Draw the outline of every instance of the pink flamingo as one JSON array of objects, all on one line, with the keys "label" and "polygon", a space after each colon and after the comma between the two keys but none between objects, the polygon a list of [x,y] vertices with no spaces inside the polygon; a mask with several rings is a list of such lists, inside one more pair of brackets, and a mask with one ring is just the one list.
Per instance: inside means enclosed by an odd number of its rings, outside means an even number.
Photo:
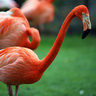
[{"label": "pink flamingo", "polygon": [[31,24],[36,25],[34,26],[39,25],[41,26],[42,24],[52,22],[54,18],[54,5],[53,7],[52,2],[55,0],[28,0],[22,5],[21,10],[29,21],[31,21]]},{"label": "pink flamingo", "polygon": [[50,65],[53,61],[57,55],[59,51],[61,46],[67,30],[72,19],[76,16],[83,22],[84,28],[84,32],[82,38],[84,39],[87,35],[89,32],[91,28],[91,24],[89,16],[89,13],[87,7],[83,5],[78,5],[80,6],[75,7],[68,15],[65,20],[60,30],[55,42],[53,46],[47,55],[47,56],[44,57],[44,59],[40,60],[36,54],[31,50],[27,48],[19,47],[11,47],[4,49],[0,51],[0,80],[8,86],[9,95],[12,96],[13,96],[12,91],[11,85],[15,85],[16,87],[16,89],[15,96],[17,96],[18,92],[18,88],[20,84],[31,84],[37,82],[42,76],[44,72]]},{"label": "pink flamingo", "polygon": [[[27,20],[21,11],[17,8],[12,8],[12,9],[6,12],[0,12],[0,49],[7,48],[5,47],[18,46],[27,47],[31,49],[36,49],[38,46],[40,42],[40,35],[38,30],[34,28],[30,28],[29,24]],[[30,36],[32,36],[32,42],[30,42],[29,37]]]},{"label": "pink flamingo", "polygon": [[19,7],[19,5],[13,0],[0,0],[0,8],[2,9],[5,8],[3,9],[7,8],[10,9],[15,7]]}]

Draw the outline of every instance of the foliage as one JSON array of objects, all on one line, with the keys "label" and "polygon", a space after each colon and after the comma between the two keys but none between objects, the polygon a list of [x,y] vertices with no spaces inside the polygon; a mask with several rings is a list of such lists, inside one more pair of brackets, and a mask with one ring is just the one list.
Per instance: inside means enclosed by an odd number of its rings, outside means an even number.
[{"label": "foliage", "polygon": [[64,1],[62,0],[55,0],[54,3],[54,5],[58,7],[63,6],[64,6]]}]

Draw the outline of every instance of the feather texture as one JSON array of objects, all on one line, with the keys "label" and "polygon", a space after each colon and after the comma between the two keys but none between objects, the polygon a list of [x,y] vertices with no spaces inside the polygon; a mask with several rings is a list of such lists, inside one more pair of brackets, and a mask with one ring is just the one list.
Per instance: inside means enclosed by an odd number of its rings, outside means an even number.
[{"label": "feather texture", "polygon": [[[32,49],[36,49],[38,46],[40,42],[40,37],[39,32],[38,30],[34,28],[30,28],[29,24],[26,18],[22,12],[17,8],[14,8],[6,12],[0,12],[0,49],[1,49],[12,46],[22,46],[27,47]],[[30,42],[29,40],[29,36],[33,36],[32,37],[33,42]],[[34,41],[34,46],[33,44]]]}]

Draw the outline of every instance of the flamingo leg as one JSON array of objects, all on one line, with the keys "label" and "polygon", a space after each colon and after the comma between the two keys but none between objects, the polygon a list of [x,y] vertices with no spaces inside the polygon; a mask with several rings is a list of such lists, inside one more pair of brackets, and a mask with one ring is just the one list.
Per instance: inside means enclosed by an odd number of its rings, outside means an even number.
[{"label": "flamingo leg", "polygon": [[16,85],[15,96],[18,96],[18,91],[19,85]]},{"label": "flamingo leg", "polygon": [[7,85],[9,96],[13,96],[12,88],[11,85]]}]

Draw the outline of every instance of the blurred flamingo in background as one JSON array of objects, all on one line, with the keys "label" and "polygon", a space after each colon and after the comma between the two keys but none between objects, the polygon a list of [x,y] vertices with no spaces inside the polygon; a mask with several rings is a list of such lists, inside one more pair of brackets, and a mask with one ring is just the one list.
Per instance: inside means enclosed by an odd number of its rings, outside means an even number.
[{"label": "blurred flamingo in background", "polygon": [[15,7],[19,7],[19,5],[13,0],[0,0],[0,8],[1,10],[14,8]]},{"label": "blurred flamingo in background", "polygon": [[[12,8],[12,9],[6,12],[0,12],[0,49],[7,48],[5,47],[18,46],[27,47],[31,49],[36,49],[38,46],[40,42],[40,37],[39,32],[38,30],[34,28],[30,28],[29,24],[26,18],[21,11],[17,8]],[[29,37],[30,36],[32,36],[32,42],[30,42]]]},{"label": "blurred flamingo in background", "polygon": [[83,5],[81,5],[76,7],[68,14],[68,15],[65,20],[60,30],[55,42],[53,46],[45,58],[41,60],[38,57],[33,51],[27,48],[19,47],[11,47],[4,49],[0,51],[0,80],[8,86],[9,95],[12,96],[13,96],[11,85],[15,85],[16,87],[16,89],[15,96],[19,95],[18,94],[18,88],[20,84],[31,84],[37,82],[42,76],[44,72],[49,66],[53,61],[57,55],[59,51],[61,46],[67,30],[72,19],[77,16],[83,23],[84,27],[84,32],[82,38],[84,39],[87,35],[89,32],[91,28],[91,24],[89,16],[89,13],[87,7]]},{"label": "blurred flamingo in background", "polygon": [[29,21],[30,21],[32,25],[37,26],[37,25],[41,26],[42,29],[42,24],[52,22],[54,18],[54,5],[53,7],[52,2],[55,0],[28,0],[22,5],[21,10]]},{"label": "blurred flamingo in background", "polygon": [[37,0],[39,1],[43,1],[52,3],[56,0]]}]

